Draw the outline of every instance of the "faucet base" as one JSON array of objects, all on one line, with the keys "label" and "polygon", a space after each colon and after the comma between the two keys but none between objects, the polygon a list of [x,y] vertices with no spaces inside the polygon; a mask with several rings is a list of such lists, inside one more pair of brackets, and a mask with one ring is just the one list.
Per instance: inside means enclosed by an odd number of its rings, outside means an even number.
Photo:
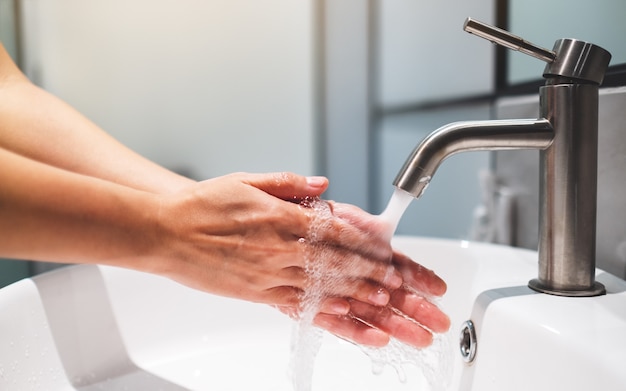
[{"label": "faucet base", "polygon": [[533,279],[529,282],[528,286],[532,289],[538,292],[543,293],[560,296],[569,297],[589,297],[598,296],[606,294],[606,290],[603,284],[598,282],[594,282],[593,286],[589,289],[581,290],[568,290],[556,289],[548,286],[539,281],[539,279]]}]

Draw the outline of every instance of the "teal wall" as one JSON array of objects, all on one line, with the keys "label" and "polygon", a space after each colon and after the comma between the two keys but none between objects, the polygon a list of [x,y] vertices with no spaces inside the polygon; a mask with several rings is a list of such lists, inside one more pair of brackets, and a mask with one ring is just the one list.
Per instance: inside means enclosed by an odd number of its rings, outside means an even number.
[{"label": "teal wall", "polygon": [[[5,48],[14,59],[16,54],[15,26],[13,18],[14,12],[14,2],[7,0],[0,0],[0,40],[3,44]],[[29,276],[29,267],[28,262],[0,259],[0,288],[21,279]]]},{"label": "teal wall", "polygon": [[0,288],[10,284],[14,282],[27,277],[30,275],[29,270],[29,262],[12,260],[0,259]]}]

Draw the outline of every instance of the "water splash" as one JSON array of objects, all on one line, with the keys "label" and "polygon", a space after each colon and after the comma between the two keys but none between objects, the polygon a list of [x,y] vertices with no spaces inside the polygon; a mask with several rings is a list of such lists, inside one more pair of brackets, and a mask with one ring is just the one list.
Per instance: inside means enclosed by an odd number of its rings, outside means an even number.
[{"label": "water splash", "polygon": [[451,382],[453,369],[452,364],[452,342],[450,338],[450,333],[442,334],[433,333],[433,344],[427,348],[419,349],[392,338],[387,346],[378,348],[361,346],[361,350],[369,357],[372,363],[372,373],[381,374],[387,366],[391,367],[396,373],[400,382],[405,383],[407,379],[407,372],[410,366],[417,369],[421,372],[429,386],[429,391],[442,391],[447,389]]},{"label": "water splash", "polygon": [[[372,361],[372,371],[377,374],[382,372],[386,366],[393,367],[401,382],[406,382],[406,367],[411,365],[420,369],[432,391],[437,391],[446,389],[452,377],[452,344],[450,338],[450,333],[444,334],[433,333],[433,343],[429,348],[419,349],[392,338],[389,344],[381,348],[361,347],[365,354],[369,356]],[[400,221],[407,208],[416,197],[396,186],[385,210],[378,217],[390,225],[389,237],[393,236]],[[420,178],[419,182],[426,184],[417,198],[421,197],[431,181],[430,175]],[[438,299],[421,292],[414,292],[432,303],[439,306]]]},{"label": "water splash", "polygon": [[[307,238],[300,239],[305,256],[305,270],[307,277],[307,286],[301,298],[300,318],[294,327],[292,337],[290,372],[295,391],[311,391],[315,360],[322,343],[323,332],[313,325],[314,317],[318,312],[321,301],[332,288],[341,281],[335,276],[342,274],[326,271],[327,258],[333,256],[333,251],[318,243],[318,233],[327,227],[333,217],[329,205],[318,198],[306,198],[302,204],[303,208],[310,212],[311,222]],[[400,381],[405,383],[407,366],[417,367],[421,372],[433,391],[444,390],[449,384],[452,373],[452,345],[449,334],[433,334],[433,343],[429,348],[418,349],[392,338],[387,347],[375,348],[362,346],[361,350],[372,360],[372,371],[377,374],[382,372],[386,366],[393,367]],[[392,237],[402,216],[414,197],[401,189],[396,188],[384,212],[378,217],[389,225],[388,240]],[[423,296],[434,304],[438,304],[436,300],[425,294],[415,292]],[[428,183],[430,177],[423,179]]]},{"label": "water splash", "polygon": [[326,272],[323,262],[317,261],[326,259],[330,254],[328,249],[318,245],[318,232],[326,228],[332,218],[332,212],[327,202],[317,198],[305,198],[300,204],[308,214],[310,219],[309,231],[306,238],[299,239],[305,259],[305,271],[307,278],[307,286],[300,299],[299,321],[295,324],[292,333],[290,372],[294,390],[301,391],[311,391],[315,359],[322,344],[323,331],[313,325],[315,315],[319,312],[319,308],[324,295],[334,284],[333,275]]}]

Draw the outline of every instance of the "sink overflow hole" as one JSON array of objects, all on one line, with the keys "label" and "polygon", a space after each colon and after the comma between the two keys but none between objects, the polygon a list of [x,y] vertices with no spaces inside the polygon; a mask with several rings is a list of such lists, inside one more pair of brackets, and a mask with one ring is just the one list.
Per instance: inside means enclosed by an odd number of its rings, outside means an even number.
[{"label": "sink overflow hole", "polygon": [[472,363],[475,358],[477,347],[476,334],[474,326],[472,320],[468,320],[463,323],[461,330],[459,340],[460,346],[460,352],[464,361],[469,364]]}]

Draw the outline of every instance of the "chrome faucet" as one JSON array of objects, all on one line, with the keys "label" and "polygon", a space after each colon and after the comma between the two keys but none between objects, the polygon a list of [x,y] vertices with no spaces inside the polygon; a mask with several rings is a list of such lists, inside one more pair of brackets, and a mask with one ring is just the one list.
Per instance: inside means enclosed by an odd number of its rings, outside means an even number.
[{"label": "chrome faucet", "polygon": [[526,119],[459,122],[443,126],[426,137],[413,151],[394,181],[395,186],[417,197],[422,194],[441,162],[450,155],[460,152],[482,150],[540,149],[540,202],[539,265],[538,278],[531,280],[528,285],[536,291],[563,296],[592,296],[605,294],[605,286],[595,281],[595,265],[598,117],[598,93],[611,57],[609,52],[594,44],[572,39],[557,40],[552,51],[542,48],[500,29],[469,18],[465,21],[464,30],[503,46],[520,51],[547,62],[543,75],[547,82],[540,89],[540,119]]}]

